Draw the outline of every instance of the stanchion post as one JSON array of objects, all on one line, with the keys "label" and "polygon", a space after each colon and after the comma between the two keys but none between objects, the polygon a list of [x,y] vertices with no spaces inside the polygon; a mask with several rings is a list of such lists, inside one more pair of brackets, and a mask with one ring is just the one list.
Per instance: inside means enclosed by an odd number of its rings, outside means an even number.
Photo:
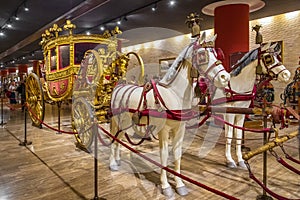
[{"label": "stanchion post", "polygon": [[98,130],[97,125],[94,121],[93,129],[94,141],[94,200],[98,200],[99,199],[98,194],[98,138],[97,140]]},{"label": "stanchion post", "polygon": [[[263,183],[267,188],[267,151],[264,151],[263,154]],[[267,119],[266,106],[266,102],[267,102],[265,98],[263,98],[263,107],[262,111],[263,117],[263,127],[266,128],[267,128]],[[273,198],[267,195],[266,191],[264,190],[263,189],[263,194],[256,197],[258,198],[255,199],[260,200],[273,200]],[[263,145],[265,145],[268,141],[267,132],[264,132],[263,135]]]},{"label": "stanchion post", "polygon": [[31,145],[32,143],[33,142],[27,141],[27,108],[25,105],[24,110],[24,141],[19,143],[20,147],[21,146]]},{"label": "stanchion post", "polygon": [[105,200],[107,199],[98,196],[98,124],[96,120],[94,119],[93,129],[94,143],[94,196],[93,200]]},{"label": "stanchion post", "polygon": [[[300,116],[300,83],[298,80],[296,83],[296,88],[298,99],[298,113]],[[298,151],[299,161],[300,159],[300,118],[298,121],[298,137],[297,135],[298,141]]]},{"label": "stanchion post", "polygon": [[61,104],[63,102],[59,101],[57,102],[58,112],[58,130],[57,134],[61,134],[61,128],[60,130],[61,120],[60,114]]},{"label": "stanchion post", "polygon": [[5,93],[4,95],[4,90],[3,85],[4,87],[3,81],[3,77],[1,77],[1,83],[2,85],[0,93],[1,99],[1,125],[0,123],[1,127],[5,127],[3,126],[7,123],[4,122],[4,111],[3,106],[4,102],[3,101],[4,97]]}]

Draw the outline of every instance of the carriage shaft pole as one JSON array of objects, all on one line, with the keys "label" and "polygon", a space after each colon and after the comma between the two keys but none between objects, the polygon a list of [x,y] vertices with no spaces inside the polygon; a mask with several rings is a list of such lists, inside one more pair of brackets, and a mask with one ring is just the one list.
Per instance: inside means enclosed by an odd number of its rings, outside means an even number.
[{"label": "carriage shaft pole", "polygon": [[266,152],[268,150],[272,149],[282,143],[297,136],[299,137],[299,135],[298,131],[295,131],[291,133],[282,137],[278,138],[277,138],[273,141],[271,141],[260,147],[256,149],[243,154],[243,159],[246,161],[257,155],[261,154],[262,152]]},{"label": "carriage shaft pole", "polygon": [[[209,106],[207,109],[207,111],[211,112],[222,113],[228,113],[245,114],[252,114],[261,115],[262,113],[262,109],[260,108],[251,108],[233,107],[223,107],[213,106]],[[265,111],[267,114],[271,113],[269,108],[266,108]]]}]

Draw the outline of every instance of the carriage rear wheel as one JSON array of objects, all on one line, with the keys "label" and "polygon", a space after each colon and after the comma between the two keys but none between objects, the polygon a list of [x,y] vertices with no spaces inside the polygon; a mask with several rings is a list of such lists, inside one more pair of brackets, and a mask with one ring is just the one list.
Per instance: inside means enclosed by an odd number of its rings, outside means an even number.
[{"label": "carriage rear wheel", "polygon": [[25,88],[26,94],[26,101],[29,112],[30,117],[33,125],[41,128],[41,125],[44,119],[45,111],[44,95],[42,87],[42,85],[39,78],[36,74],[32,73],[31,72],[26,79],[26,90]]}]

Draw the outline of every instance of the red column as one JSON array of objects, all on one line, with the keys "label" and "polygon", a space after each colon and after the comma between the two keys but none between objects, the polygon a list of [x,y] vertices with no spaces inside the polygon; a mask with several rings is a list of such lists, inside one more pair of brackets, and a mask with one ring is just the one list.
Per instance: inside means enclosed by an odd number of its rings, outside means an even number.
[{"label": "red column", "polygon": [[215,30],[215,34],[217,34],[217,40],[216,38],[215,46],[222,49],[225,55],[224,66],[227,71],[231,71],[229,64],[230,58],[230,54],[238,52],[245,52],[249,51],[249,4],[228,4],[230,5],[225,5],[215,8],[214,13],[215,18],[214,21]]}]

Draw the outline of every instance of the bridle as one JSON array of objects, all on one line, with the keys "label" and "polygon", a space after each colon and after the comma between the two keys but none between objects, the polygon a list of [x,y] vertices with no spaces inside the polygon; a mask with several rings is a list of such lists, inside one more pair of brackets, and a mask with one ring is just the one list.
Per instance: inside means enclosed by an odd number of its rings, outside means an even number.
[{"label": "bridle", "polygon": [[[225,70],[224,67],[221,67],[222,61],[218,59],[218,56],[215,50],[212,46],[203,44],[197,44],[197,43],[193,45],[192,64],[203,76],[207,78],[213,83],[220,72],[224,71]],[[213,54],[217,60],[212,64],[205,70],[202,69],[202,67],[207,65],[209,61],[209,52],[213,53]],[[214,70],[216,70],[216,73],[211,76],[210,73]],[[199,52],[200,47],[201,48],[205,49],[204,50]]]},{"label": "bridle", "polygon": [[[263,51],[262,52],[260,47],[258,50],[258,65],[263,66],[264,66],[267,73],[269,75],[274,79],[277,78],[278,75],[284,71],[287,70],[286,68],[282,66],[282,63],[280,57],[276,52],[269,50],[265,50]],[[279,62],[276,62],[274,58],[275,55]],[[277,67],[280,70],[276,73],[273,71],[276,71]]]}]

